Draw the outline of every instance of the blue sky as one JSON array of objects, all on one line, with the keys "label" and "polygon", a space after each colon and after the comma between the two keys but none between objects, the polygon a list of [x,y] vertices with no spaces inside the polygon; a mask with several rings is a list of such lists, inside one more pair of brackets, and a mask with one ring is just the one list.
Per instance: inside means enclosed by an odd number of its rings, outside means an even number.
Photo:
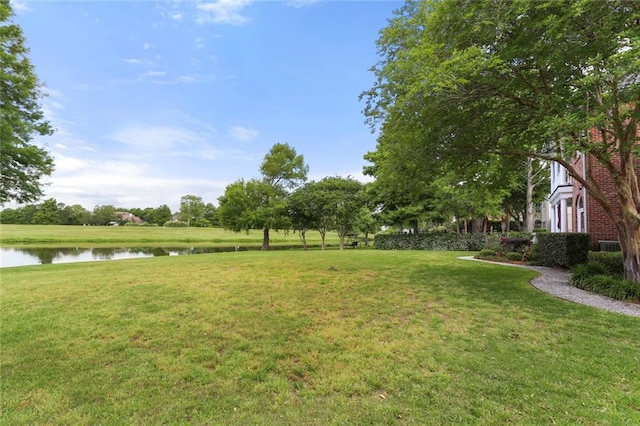
[{"label": "blue sky", "polygon": [[49,95],[42,102],[46,116],[57,130],[56,135],[36,140],[45,144],[55,158],[56,170],[49,180],[45,197],[91,209],[96,205],[112,204],[118,207],[156,207],[164,203],[177,211],[181,195],[193,194],[217,205],[217,199],[231,181],[259,177],[259,166],[268,150],[276,143],[285,142],[294,147],[310,167],[309,179],[338,175],[362,179],[363,155],[375,148],[375,137],[365,123],[358,95],[372,86],[374,77],[368,69],[378,61],[375,42],[381,29],[403,3],[396,1],[274,1],[222,0],[214,1],[14,1],[15,21],[22,27],[36,71]]}]

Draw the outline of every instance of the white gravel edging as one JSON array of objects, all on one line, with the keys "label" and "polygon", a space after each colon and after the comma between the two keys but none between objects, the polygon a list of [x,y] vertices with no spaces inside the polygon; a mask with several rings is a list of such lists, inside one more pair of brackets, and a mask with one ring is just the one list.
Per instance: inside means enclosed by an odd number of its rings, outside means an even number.
[{"label": "white gravel edging", "polygon": [[636,317],[640,317],[640,305],[622,301],[591,293],[573,286],[569,284],[571,273],[569,272],[546,267],[510,264],[477,259],[472,256],[459,257],[464,260],[470,260],[501,265],[505,266],[518,267],[537,271],[540,275],[531,281],[531,285],[540,290],[548,293],[564,300],[598,308],[613,312]]}]

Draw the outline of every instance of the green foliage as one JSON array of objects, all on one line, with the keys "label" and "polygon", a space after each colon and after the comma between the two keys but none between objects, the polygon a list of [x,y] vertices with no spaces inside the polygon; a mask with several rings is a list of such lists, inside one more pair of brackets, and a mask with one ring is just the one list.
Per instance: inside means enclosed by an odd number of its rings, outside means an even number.
[{"label": "green foliage", "polygon": [[611,275],[607,269],[603,264],[596,262],[590,261],[590,262],[577,265],[573,269],[570,281],[571,284],[579,288],[583,288],[583,282],[587,279],[597,275]]},{"label": "green foliage", "polygon": [[543,266],[544,264],[539,248],[539,245],[536,243],[532,243],[527,250],[524,251],[523,256],[523,260],[530,265]]},{"label": "green foliage", "polygon": [[54,132],[49,122],[45,120],[39,101],[42,96],[41,87],[32,64],[27,56],[29,52],[21,28],[11,21],[13,15],[10,1],[2,0],[0,4],[0,181],[0,204],[12,201],[20,203],[37,200],[43,194],[41,179],[53,172],[53,159],[45,149],[30,142],[35,135],[49,135]]},{"label": "green foliage", "polygon": [[165,222],[163,226],[166,227],[189,227],[189,225],[187,222],[177,220],[179,221],[171,221]]},{"label": "green foliage", "polygon": [[481,250],[485,246],[487,239],[487,234],[470,234],[448,233],[427,233],[423,234],[376,234],[374,241],[374,248],[385,250],[421,250],[444,251],[476,251]]},{"label": "green foliage", "polygon": [[553,267],[558,266],[570,268],[581,263],[587,262],[589,249],[590,239],[589,234],[583,233],[542,233],[537,235],[538,241],[538,247],[543,261],[546,266]]},{"label": "green foliage", "polygon": [[623,259],[622,252],[597,252],[591,251],[588,255],[588,260],[591,262],[597,262],[605,266],[609,274],[616,276],[623,277],[624,275],[624,263]]},{"label": "green foliage", "polygon": [[179,215],[179,219],[186,222],[189,226],[194,222],[198,222],[203,218],[205,210],[205,203],[203,202],[201,197],[193,195],[186,195],[181,198]]},{"label": "green foliage", "polygon": [[522,253],[518,252],[507,252],[505,256],[507,260],[514,261],[521,261],[523,260],[523,256]]},{"label": "green foliage", "polygon": [[38,206],[38,210],[34,214],[31,222],[32,224],[51,225],[56,225],[61,224],[61,213],[59,209],[57,201],[53,198],[46,200]]},{"label": "green foliage", "polygon": [[620,300],[636,301],[640,301],[640,283],[609,275],[592,275],[579,280],[577,278],[574,285],[579,288],[608,297]]},{"label": "green foliage", "polygon": [[99,205],[94,208],[91,219],[91,224],[98,225],[106,225],[118,219],[115,213],[117,209],[111,205]]},{"label": "green foliage", "polygon": [[[639,30],[640,2],[631,0],[535,1],[491,1],[426,0],[405,2],[381,32],[377,44],[381,59],[372,67],[376,79],[371,89],[362,95],[366,100],[365,114],[373,129],[380,132],[379,142],[392,148],[381,147],[380,161],[388,161],[384,154],[400,153],[414,165],[424,159],[427,171],[435,161],[439,168],[479,174],[476,179],[486,188],[494,185],[501,189],[507,186],[500,178],[511,178],[500,170],[501,162],[510,168],[524,159],[534,158],[561,162],[575,179],[609,211],[608,195],[590,179],[584,179],[568,159],[578,152],[589,156],[609,170],[617,199],[612,204],[622,206],[622,211],[614,220],[626,239],[636,238],[638,205],[618,198],[640,200],[640,192],[634,172],[619,173],[620,164],[634,164],[637,158],[640,77],[640,43]],[[589,136],[594,128],[606,136],[600,142]],[[637,266],[628,265],[628,274],[638,277]],[[570,265],[575,261],[564,253],[560,262]],[[463,188],[474,180],[461,178]],[[492,192],[486,200],[499,198]],[[420,177],[408,181],[411,187]],[[548,257],[547,263],[557,263]]]},{"label": "green foliage", "polygon": [[287,203],[290,190],[306,180],[308,169],[304,162],[303,156],[296,153],[295,149],[286,144],[276,144],[265,156],[260,168],[262,179],[253,179],[246,182],[242,179],[228,185],[224,194],[219,199],[219,205],[217,212],[220,223],[224,228],[238,232],[253,229],[262,229],[264,233],[262,249],[268,251],[270,238],[269,230],[291,229]]},{"label": "green foliage", "polygon": [[493,258],[497,257],[497,253],[495,250],[489,249],[481,249],[477,257],[480,258]]}]

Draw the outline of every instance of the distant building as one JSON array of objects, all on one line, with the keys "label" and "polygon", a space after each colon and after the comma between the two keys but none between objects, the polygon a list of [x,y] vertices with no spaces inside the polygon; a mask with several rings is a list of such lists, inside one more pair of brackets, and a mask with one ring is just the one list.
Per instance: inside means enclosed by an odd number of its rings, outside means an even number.
[{"label": "distant building", "polygon": [[136,216],[129,212],[115,212],[115,215],[119,218],[121,222],[131,222],[139,224],[141,224],[145,222],[140,218]]}]

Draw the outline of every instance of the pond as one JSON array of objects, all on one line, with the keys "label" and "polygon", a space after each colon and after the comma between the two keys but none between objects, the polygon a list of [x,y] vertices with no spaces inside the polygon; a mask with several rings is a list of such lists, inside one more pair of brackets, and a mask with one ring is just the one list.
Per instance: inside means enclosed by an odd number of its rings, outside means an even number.
[{"label": "pond", "polygon": [[[75,247],[63,248],[22,247],[17,248],[0,247],[0,268],[46,264],[71,263],[80,262],[112,260],[151,257],[189,255],[211,253],[254,250],[260,250],[260,247],[186,247],[181,248],[159,247],[138,247],[132,248],[128,247],[106,248],[79,248]],[[302,246],[272,246],[271,250],[302,248]]]}]

